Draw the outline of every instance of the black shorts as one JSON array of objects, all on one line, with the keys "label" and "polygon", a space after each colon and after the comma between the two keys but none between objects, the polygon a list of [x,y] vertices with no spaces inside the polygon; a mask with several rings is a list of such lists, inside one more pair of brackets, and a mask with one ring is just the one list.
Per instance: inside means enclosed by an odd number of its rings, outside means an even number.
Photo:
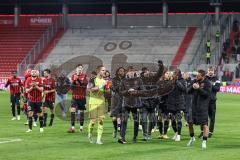
[{"label": "black shorts", "polygon": [[167,105],[162,103],[161,102],[158,106],[158,112],[164,113],[168,114],[169,112],[167,109]]},{"label": "black shorts", "polygon": [[118,96],[113,96],[112,99],[111,113],[110,117],[115,117],[119,118],[121,117],[122,109],[122,99],[121,97],[117,95]]},{"label": "black shorts", "polygon": [[122,111],[122,107],[120,106],[121,107],[118,106],[116,107],[113,109],[112,109],[110,117],[115,117],[120,118],[121,116]]},{"label": "black shorts", "polygon": [[71,106],[72,108],[76,108],[78,110],[86,110],[86,106],[85,108],[86,103],[86,99],[84,98],[85,99],[78,100],[72,99],[71,104],[72,102]]},{"label": "black shorts", "polygon": [[192,122],[194,125],[198,125],[203,126],[204,125],[208,125],[208,120],[207,119],[203,120],[198,120],[194,118],[193,118]]},{"label": "black shorts", "polygon": [[41,113],[42,111],[42,102],[30,102],[29,100],[28,105],[28,111],[32,111],[37,113]]},{"label": "black shorts", "polygon": [[43,103],[43,107],[46,107],[50,109],[51,110],[55,109],[54,108],[54,102],[48,101],[47,100]]},{"label": "black shorts", "polygon": [[176,121],[181,121],[182,117],[182,115],[181,111],[170,111],[171,115],[171,120]]},{"label": "black shorts", "polygon": [[10,97],[10,101],[13,106],[13,104],[20,105],[20,94],[14,94],[16,95],[11,95]]},{"label": "black shorts", "polygon": [[159,104],[159,106],[157,112],[158,116],[156,117],[158,117],[158,121],[162,121],[162,119],[167,120],[169,120],[169,113],[165,104]]},{"label": "black shorts", "polygon": [[149,108],[151,107],[147,108],[144,107],[140,109],[140,112],[143,113],[155,113],[155,108]]}]

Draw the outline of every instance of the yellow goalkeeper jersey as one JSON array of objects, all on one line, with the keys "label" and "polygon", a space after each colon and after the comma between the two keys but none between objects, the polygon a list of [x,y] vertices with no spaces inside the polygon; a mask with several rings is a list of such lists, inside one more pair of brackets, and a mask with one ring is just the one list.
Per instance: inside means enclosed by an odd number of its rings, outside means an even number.
[{"label": "yellow goalkeeper jersey", "polygon": [[97,77],[96,77],[94,81],[95,85],[95,87],[98,87],[99,89],[99,91],[95,92],[90,92],[89,104],[92,105],[100,105],[105,103],[104,91],[104,87],[106,83],[106,80],[102,79],[104,78],[101,79]]}]

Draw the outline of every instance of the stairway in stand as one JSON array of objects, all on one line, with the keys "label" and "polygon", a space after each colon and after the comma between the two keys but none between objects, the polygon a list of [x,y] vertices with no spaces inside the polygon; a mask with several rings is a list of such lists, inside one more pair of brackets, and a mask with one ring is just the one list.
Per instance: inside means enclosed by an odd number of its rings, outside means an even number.
[{"label": "stairway in stand", "polygon": [[189,27],[182,41],[174,58],[171,64],[172,68],[176,68],[179,64],[180,65],[182,60],[185,55],[188,48],[193,38],[193,37],[197,30],[197,27]]}]

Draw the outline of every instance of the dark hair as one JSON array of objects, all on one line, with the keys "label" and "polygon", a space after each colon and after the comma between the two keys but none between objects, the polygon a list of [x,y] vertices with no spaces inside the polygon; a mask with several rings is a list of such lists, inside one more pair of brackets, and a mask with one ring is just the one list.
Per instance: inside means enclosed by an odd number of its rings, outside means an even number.
[{"label": "dark hair", "polygon": [[45,69],[44,72],[47,72],[49,75],[51,73],[50,69]]},{"label": "dark hair", "polygon": [[91,74],[96,75],[97,75],[96,71],[92,71]]},{"label": "dark hair", "polygon": [[106,70],[105,72],[106,73],[104,74],[109,73],[109,78],[111,76],[110,71]]},{"label": "dark hair", "polygon": [[125,73],[126,70],[124,69],[126,68],[120,67],[116,70],[115,74],[116,78],[118,75],[118,73],[120,69],[123,69]]},{"label": "dark hair", "polygon": [[179,77],[182,77],[181,70],[179,69],[175,69],[174,74]]},{"label": "dark hair", "polygon": [[210,70],[214,70],[214,68],[215,67],[211,66],[207,68]]},{"label": "dark hair", "polygon": [[143,67],[142,70],[142,72],[144,72],[149,69],[147,67]]},{"label": "dark hair", "polygon": [[129,66],[128,68],[127,66],[127,72],[134,71],[135,71],[133,66]]},{"label": "dark hair", "polygon": [[165,77],[165,73],[169,71],[166,67],[164,67],[162,75],[160,78],[162,81]]},{"label": "dark hair", "polygon": [[76,67],[82,66],[83,68],[83,65],[81,64],[79,64],[75,67],[78,68]]},{"label": "dark hair", "polygon": [[198,73],[202,74],[200,75],[204,77],[205,77],[206,73],[204,70],[200,69],[199,71],[198,69]]}]

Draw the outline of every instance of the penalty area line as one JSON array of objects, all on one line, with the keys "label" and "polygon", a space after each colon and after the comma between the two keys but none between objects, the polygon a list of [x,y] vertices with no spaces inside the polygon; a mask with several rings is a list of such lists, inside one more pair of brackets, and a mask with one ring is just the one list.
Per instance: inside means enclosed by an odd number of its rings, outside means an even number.
[{"label": "penalty area line", "polygon": [[[9,139],[5,138],[7,139],[3,141],[0,141],[0,144],[10,143],[15,142],[19,142],[23,140],[18,138],[19,139]],[[2,137],[1,139],[3,139]]]}]

